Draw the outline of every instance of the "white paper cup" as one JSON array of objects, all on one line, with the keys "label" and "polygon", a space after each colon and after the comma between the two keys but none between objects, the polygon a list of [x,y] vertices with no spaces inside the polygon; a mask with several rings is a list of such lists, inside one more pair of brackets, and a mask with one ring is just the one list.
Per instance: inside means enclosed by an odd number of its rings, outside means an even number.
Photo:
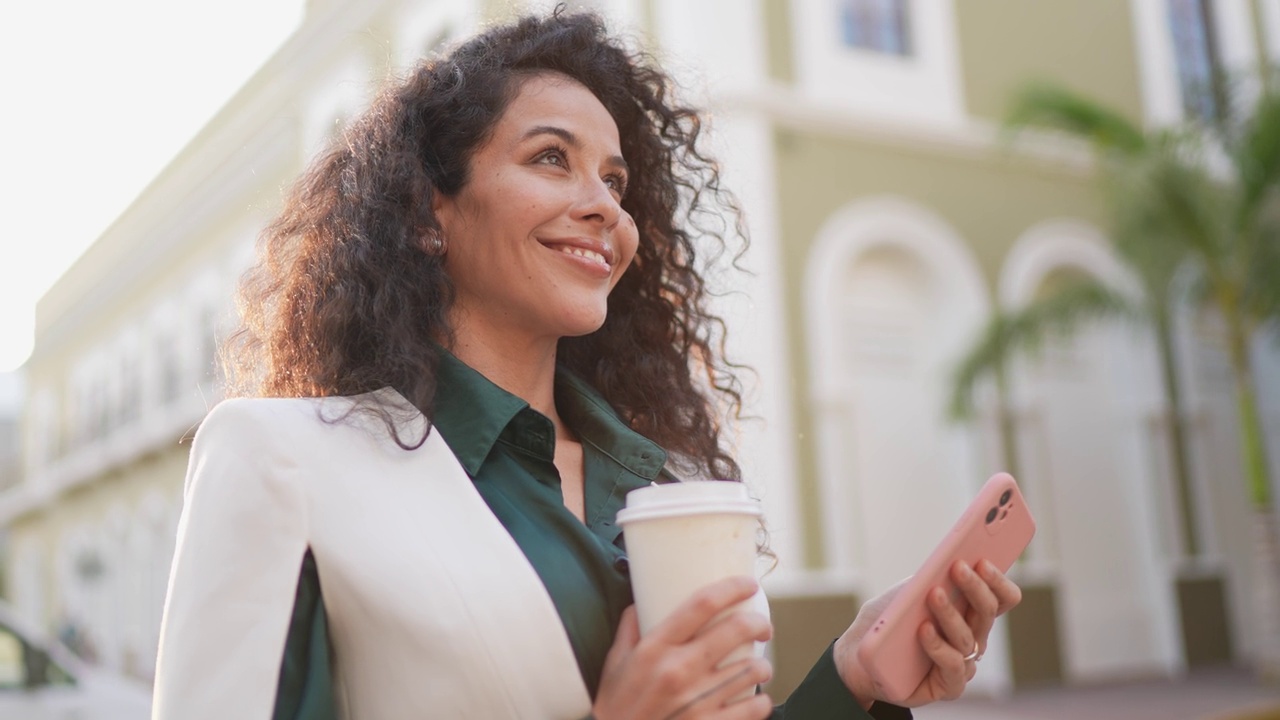
[{"label": "white paper cup", "polygon": [[[628,493],[625,508],[619,511],[617,519],[624,531],[633,589],[641,633],[647,634],[698,590],[718,580],[732,576],[754,576],[757,556],[757,533],[762,512],[759,502],[751,498],[742,483],[723,481],[690,481],[649,486]],[[752,643],[746,643],[727,657],[725,664],[752,655]],[[730,609],[753,609],[754,601],[750,599]]]}]

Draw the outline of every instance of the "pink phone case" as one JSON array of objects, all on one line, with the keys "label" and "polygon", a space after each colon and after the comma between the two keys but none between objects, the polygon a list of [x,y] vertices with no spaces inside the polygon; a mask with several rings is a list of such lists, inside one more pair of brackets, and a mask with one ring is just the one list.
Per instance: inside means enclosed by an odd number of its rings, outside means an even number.
[{"label": "pink phone case", "polygon": [[1005,573],[1029,543],[1035,533],[1035,523],[1013,478],[1004,472],[993,476],[920,568],[903,587],[859,645],[858,656],[883,698],[891,702],[902,702],[916,690],[933,665],[919,642],[919,627],[933,616],[926,604],[926,595],[934,587],[942,587],[966,609],[963,596],[950,578],[950,567],[961,558],[972,567],[985,558]]}]

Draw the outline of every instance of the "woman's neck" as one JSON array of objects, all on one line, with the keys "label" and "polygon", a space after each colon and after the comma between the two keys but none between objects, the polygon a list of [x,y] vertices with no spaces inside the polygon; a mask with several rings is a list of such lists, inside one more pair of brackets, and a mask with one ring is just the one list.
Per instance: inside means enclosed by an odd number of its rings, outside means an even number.
[{"label": "woman's neck", "polygon": [[509,333],[495,334],[468,329],[455,332],[454,344],[450,349],[454,356],[504,390],[528,402],[533,409],[550,418],[558,430],[563,428],[554,403],[554,383],[556,363],[557,342],[553,339],[534,340],[513,338]]}]

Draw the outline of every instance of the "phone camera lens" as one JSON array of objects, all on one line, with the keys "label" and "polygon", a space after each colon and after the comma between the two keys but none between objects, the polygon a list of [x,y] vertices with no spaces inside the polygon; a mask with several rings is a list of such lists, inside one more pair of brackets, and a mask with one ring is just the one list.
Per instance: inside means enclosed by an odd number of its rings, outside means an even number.
[{"label": "phone camera lens", "polygon": [[1012,494],[1012,489],[1004,491],[999,500],[999,505],[1003,506],[1007,504],[1011,498]]},{"label": "phone camera lens", "polygon": [[998,514],[998,508],[993,507],[989,511],[986,516],[986,523],[989,524],[993,522],[996,518]]}]

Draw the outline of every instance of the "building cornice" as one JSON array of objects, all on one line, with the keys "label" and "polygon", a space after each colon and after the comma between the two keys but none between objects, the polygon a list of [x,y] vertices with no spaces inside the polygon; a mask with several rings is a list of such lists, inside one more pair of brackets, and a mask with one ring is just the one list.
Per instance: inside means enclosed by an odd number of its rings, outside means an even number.
[{"label": "building cornice", "polygon": [[849,137],[913,152],[986,160],[1002,155],[1025,162],[1036,168],[1063,175],[1080,178],[1090,177],[1095,161],[1087,145],[1067,137],[1030,130],[1020,131],[1015,141],[994,123],[971,117],[959,123],[927,123],[904,120],[890,120],[859,114],[806,96],[796,88],[778,83],[766,83],[748,92],[722,95],[714,103],[721,111],[758,112],[770,119],[777,128],[799,132]]}]

